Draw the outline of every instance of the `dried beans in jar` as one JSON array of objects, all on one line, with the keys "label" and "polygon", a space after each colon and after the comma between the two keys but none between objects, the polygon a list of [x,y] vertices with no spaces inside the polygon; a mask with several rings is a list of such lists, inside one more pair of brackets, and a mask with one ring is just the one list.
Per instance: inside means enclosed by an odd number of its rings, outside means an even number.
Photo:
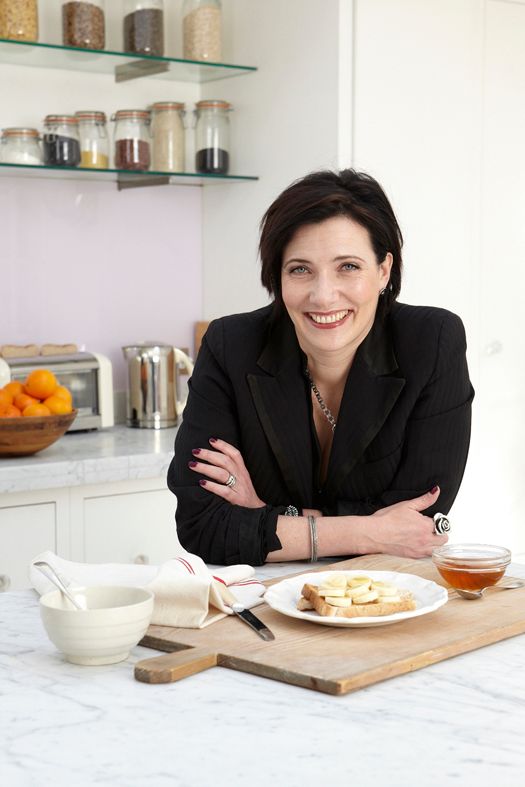
[{"label": "dried beans in jar", "polygon": [[185,59],[200,61],[220,62],[222,58],[222,16],[220,0],[185,0],[182,13],[183,19],[183,54]]},{"label": "dried beans in jar", "polygon": [[0,0],[0,38],[24,41],[38,41],[38,7],[37,0]]},{"label": "dried beans in jar", "polygon": [[124,51],[134,53],[155,56],[164,56],[164,5],[163,0],[125,0],[123,29]]},{"label": "dried beans in jar", "polygon": [[63,3],[62,10],[63,44],[67,46],[101,50],[105,48],[105,23],[104,0],[89,0],[89,2],[75,0],[75,1]]},{"label": "dried beans in jar", "polygon": [[150,112],[143,110],[118,110],[112,118],[115,122],[115,168],[123,170],[145,171],[149,169],[151,161],[151,152],[149,128],[149,122]]},{"label": "dried beans in jar", "polygon": [[66,115],[48,115],[44,120],[43,149],[44,164],[48,166],[76,167],[81,163],[80,146],[78,132],[78,121],[74,116]]}]

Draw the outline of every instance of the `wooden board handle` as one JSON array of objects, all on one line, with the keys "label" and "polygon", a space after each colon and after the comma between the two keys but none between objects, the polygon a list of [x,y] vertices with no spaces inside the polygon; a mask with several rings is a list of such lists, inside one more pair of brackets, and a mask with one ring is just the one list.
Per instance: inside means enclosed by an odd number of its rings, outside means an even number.
[{"label": "wooden board handle", "polygon": [[134,676],[136,680],[148,683],[165,683],[174,682],[217,665],[218,655],[204,648],[188,648],[182,650],[156,657],[142,660],[135,665]]}]

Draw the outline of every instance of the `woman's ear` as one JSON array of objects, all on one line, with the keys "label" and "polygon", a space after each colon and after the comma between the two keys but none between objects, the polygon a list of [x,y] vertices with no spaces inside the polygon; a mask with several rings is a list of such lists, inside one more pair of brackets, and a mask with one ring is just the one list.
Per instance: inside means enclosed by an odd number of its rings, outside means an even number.
[{"label": "woman's ear", "polygon": [[385,289],[388,285],[390,279],[390,275],[393,262],[393,256],[389,251],[385,257],[383,261],[379,266],[380,290]]}]

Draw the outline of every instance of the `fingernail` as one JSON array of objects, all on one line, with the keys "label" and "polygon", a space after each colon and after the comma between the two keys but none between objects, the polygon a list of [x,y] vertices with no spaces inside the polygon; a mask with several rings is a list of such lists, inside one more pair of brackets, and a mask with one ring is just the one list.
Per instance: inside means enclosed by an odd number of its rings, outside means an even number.
[{"label": "fingernail", "polygon": [[199,483],[201,486],[206,486],[207,481],[203,479],[201,479],[200,478]]},{"label": "fingernail", "polygon": [[439,489],[438,485],[434,485],[430,491],[430,494],[435,494],[438,490]]},{"label": "fingernail", "polygon": [[199,455],[201,451],[202,450],[198,448],[196,449],[192,449],[192,454],[195,455]]},{"label": "fingernail", "polygon": [[188,464],[190,468],[196,467],[198,463],[195,461],[189,461]]},{"label": "fingernail", "polygon": [[217,438],[213,437],[211,438],[209,438],[209,442],[212,443],[213,443],[217,442]]}]

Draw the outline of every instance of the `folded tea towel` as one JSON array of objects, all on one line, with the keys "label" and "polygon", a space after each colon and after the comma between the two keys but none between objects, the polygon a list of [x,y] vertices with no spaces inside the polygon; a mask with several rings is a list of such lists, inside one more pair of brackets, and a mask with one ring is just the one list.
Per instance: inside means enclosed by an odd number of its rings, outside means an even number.
[{"label": "folded tea towel", "polygon": [[96,585],[118,585],[144,587],[152,591],[155,597],[152,624],[176,627],[202,628],[232,613],[231,607],[224,603],[221,593],[221,587],[228,586],[235,597],[247,609],[261,603],[265,586],[254,577],[254,569],[247,565],[236,565],[209,570],[201,558],[181,549],[177,555],[159,566],[128,564],[96,564],[78,563],[66,560],[49,551],[42,552],[31,561],[29,572],[31,584],[40,595],[56,588],[33,563],[44,560],[53,567],[68,588],[85,587]]}]

